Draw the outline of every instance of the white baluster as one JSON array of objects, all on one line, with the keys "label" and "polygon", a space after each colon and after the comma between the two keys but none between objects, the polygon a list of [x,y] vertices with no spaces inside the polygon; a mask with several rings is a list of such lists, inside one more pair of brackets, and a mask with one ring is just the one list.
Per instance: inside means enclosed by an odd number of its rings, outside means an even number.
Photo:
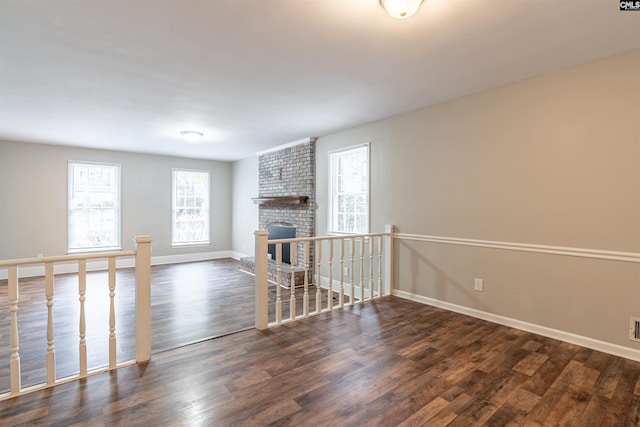
[{"label": "white baluster", "polygon": [[360,249],[360,276],[359,280],[360,290],[360,303],[363,304],[365,299],[364,278],[364,264],[365,242],[365,238],[361,236],[360,241],[361,242]]},{"label": "white baluster", "polygon": [[339,303],[339,307],[342,308],[344,307],[344,257],[345,241],[345,237],[340,239],[341,244],[340,263],[340,282]]},{"label": "white baluster", "polygon": [[369,239],[369,296],[369,300],[372,300],[374,297],[373,280],[374,270],[374,250],[375,236],[370,236]]},{"label": "white baluster", "polygon": [[275,310],[276,324],[280,324],[282,320],[281,303],[281,275],[282,271],[281,267],[282,263],[282,244],[280,242],[276,246],[276,299]]},{"label": "white baluster", "polygon": [[47,311],[47,380],[47,385],[52,385],[55,383],[56,373],[55,359],[54,336],[53,309],[54,283],[53,267],[54,267],[52,262],[47,262],[45,265],[45,291]]},{"label": "white baluster", "polygon": [[316,266],[317,264],[316,272],[317,270],[316,281],[316,313],[320,313],[322,308],[321,307],[321,284],[320,273],[322,253],[322,240],[318,241],[317,261]]},{"label": "white baluster", "polygon": [[354,251],[355,253],[356,244],[355,237],[350,238],[350,270],[349,274],[350,292],[351,290],[350,297],[350,301],[349,305],[354,306],[355,293],[354,270],[354,260],[355,256]]},{"label": "white baluster", "polygon": [[383,240],[384,236],[379,236],[378,257],[378,297],[382,297],[382,258]]},{"label": "white baluster", "polygon": [[303,307],[303,311],[304,317],[308,317],[309,313],[309,294],[308,289],[309,259],[309,242],[308,240],[304,242],[304,284]]},{"label": "white baluster", "polygon": [[11,349],[10,364],[10,390],[11,394],[18,394],[21,389],[21,374],[19,348],[18,322],[17,317],[19,293],[18,284],[17,265],[8,266],[8,293],[11,317],[11,324],[10,345]]},{"label": "white baluster", "polygon": [[295,291],[296,287],[294,270],[297,265],[297,243],[291,243],[290,249],[291,263],[291,269],[290,296],[290,320],[295,320],[296,316],[296,302]]},{"label": "white baluster", "polygon": [[109,329],[109,369],[116,369],[116,340],[115,329],[116,325],[115,312],[115,293],[116,279],[115,275],[116,271],[115,266],[115,257],[110,257],[108,260],[108,276],[109,290],[110,306]]},{"label": "white baluster", "polygon": [[79,354],[80,376],[83,377],[87,376],[87,357],[86,334],[86,318],[85,314],[86,284],[86,260],[83,259],[78,261],[78,278],[80,311],[79,324]]},{"label": "white baluster", "polygon": [[328,280],[329,280],[328,303],[328,307],[331,312],[333,309],[333,257],[334,249],[334,241],[335,240],[331,239],[328,241],[329,245],[329,262],[328,260],[329,268],[329,276]]}]

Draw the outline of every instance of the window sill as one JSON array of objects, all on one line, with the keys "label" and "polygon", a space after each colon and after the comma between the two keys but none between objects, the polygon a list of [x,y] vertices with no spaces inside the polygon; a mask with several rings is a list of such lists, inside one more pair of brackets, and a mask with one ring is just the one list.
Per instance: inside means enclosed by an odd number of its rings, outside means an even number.
[{"label": "window sill", "polygon": [[67,254],[71,255],[87,253],[110,252],[116,251],[120,251],[123,249],[119,246],[116,246],[112,247],[89,248],[69,249],[67,250]]}]

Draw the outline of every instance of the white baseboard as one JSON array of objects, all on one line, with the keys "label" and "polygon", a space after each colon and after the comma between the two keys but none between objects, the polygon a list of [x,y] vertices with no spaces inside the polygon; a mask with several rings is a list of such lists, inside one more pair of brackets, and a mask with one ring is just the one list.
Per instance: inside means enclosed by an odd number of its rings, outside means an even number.
[{"label": "white baseboard", "polygon": [[253,255],[244,254],[239,252],[234,251],[230,251],[230,256],[231,258],[239,261],[242,258],[253,257]]},{"label": "white baseboard", "polygon": [[392,295],[413,301],[447,310],[518,329],[581,346],[606,353],[636,361],[640,361],[640,350],[630,348],[559,330],[514,319],[466,307],[395,289],[392,289]]},{"label": "white baseboard", "polygon": [[[329,289],[329,278],[325,276],[320,276],[320,287],[324,289]],[[360,299],[361,294],[361,290],[359,284],[354,284],[353,289],[353,293],[356,299]],[[351,296],[352,288],[351,284],[347,282],[343,282],[344,290],[345,295]],[[340,288],[340,281],[333,280],[333,284],[332,289],[335,292],[339,292]],[[369,300],[370,296],[370,290],[365,287],[364,292],[365,293],[364,298]]]},{"label": "white baseboard", "polygon": [[[28,265],[30,266],[18,267],[18,277],[21,278],[40,277],[45,275],[45,269],[44,265]],[[78,262],[70,262],[68,263],[54,263],[54,275],[63,274],[78,273]],[[108,261],[106,260],[88,260],[86,264],[87,271],[103,271],[108,269]],[[135,263],[135,258],[119,258],[115,260],[117,269],[134,267]],[[7,268],[0,270],[0,280],[6,280],[8,276]]]},{"label": "white baseboard", "polygon": [[[158,256],[151,258],[151,265],[159,265],[201,261],[226,258],[233,258],[232,251],[219,251],[212,252]],[[33,265],[31,266],[19,267],[18,275],[20,278],[39,277],[44,276],[44,265]],[[78,272],[78,262],[72,262],[70,263],[58,263],[54,264],[54,274],[69,274]],[[107,259],[103,260],[87,260],[87,271],[103,271],[108,269]],[[126,258],[124,257],[116,259],[116,269],[135,267],[135,259],[132,257]],[[7,269],[0,269],[0,280],[6,280],[8,277]]]},{"label": "white baseboard", "polygon": [[232,258],[232,251],[219,251],[215,252],[207,252],[184,254],[161,256],[152,257],[151,261],[151,265],[159,265],[202,261],[226,258]]}]

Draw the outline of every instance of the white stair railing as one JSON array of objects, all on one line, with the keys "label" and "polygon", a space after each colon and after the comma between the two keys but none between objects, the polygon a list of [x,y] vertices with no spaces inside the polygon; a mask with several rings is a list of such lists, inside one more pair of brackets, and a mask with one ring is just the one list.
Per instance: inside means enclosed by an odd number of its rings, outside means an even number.
[{"label": "white stair railing", "polygon": [[[269,240],[267,231],[261,230],[255,232],[255,280],[256,302],[256,328],[260,330],[273,326],[307,317],[336,309],[363,303],[390,294],[392,273],[392,241],[394,226],[387,226],[384,233],[369,233],[365,234]],[[283,245],[290,244],[291,263],[287,264],[282,261]],[[268,245],[275,245],[275,260],[268,259]],[[275,272],[275,280],[270,283],[268,279],[270,269]],[[302,248],[303,260],[298,260],[298,248]],[[298,313],[297,308],[302,305],[302,313]],[[314,254],[310,253],[310,247],[314,247]]]},{"label": "white stair railing", "polygon": [[[151,313],[150,296],[151,274],[151,237],[139,235],[136,239],[136,251],[124,251],[83,254],[38,258],[19,259],[0,261],[0,268],[6,268],[10,317],[10,361],[9,365],[10,383],[9,393],[0,394],[0,400],[41,389],[54,385],[135,363],[150,361],[151,347]],[[47,312],[46,339],[46,383],[31,386],[26,390],[22,388],[21,377],[18,314],[19,304],[19,283],[18,268],[24,266],[44,264],[45,278],[45,293]],[[56,378],[55,338],[53,316],[53,307],[55,302],[54,267],[56,263],[73,263],[78,262],[79,342],[79,374],[61,379]],[[87,260],[104,260],[108,261],[109,321],[109,359],[108,368],[90,370],[87,365],[86,320],[85,308],[86,290]],[[136,291],[136,360],[117,363],[116,355],[117,341],[115,318],[116,258],[135,257]]]}]

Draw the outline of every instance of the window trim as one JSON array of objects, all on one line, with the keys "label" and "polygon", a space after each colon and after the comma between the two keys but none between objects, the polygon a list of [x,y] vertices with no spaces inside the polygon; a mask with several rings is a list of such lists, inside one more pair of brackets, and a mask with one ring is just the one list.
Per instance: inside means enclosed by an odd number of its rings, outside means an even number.
[{"label": "window trim", "polygon": [[[172,168],[171,206],[171,240],[170,245],[172,248],[199,247],[211,246],[211,175],[210,170],[185,168]],[[206,184],[207,204],[207,210],[208,220],[206,223],[206,241],[188,242],[175,242],[176,225],[176,172],[182,172],[205,173],[207,176]]]},{"label": "window trim", "polygon": [[[115,163],[75,160],[68,160],[67,177],[68,184],[67,205],[67,253],[72,254],[85,253],[104,252],[121,250],[122,241],[121,226],[121,214],[122,210],[121,205],[122,189],[121,182],[121,164]],[[116,245],[112,246],[77,248],[71,248],[71,206],[73,199],[75,178],[74,169],[74,165],[103,166],[115,167],[116,171],[116,195],[115,199],[116,203],[115,212],[115,227]]]},{"label": "window trim", "polygon": [[333,190],[337,184],[337,178],[333,172],[332,160],[332,156],[336,154],[362,148],[366,148],[367,166],[366,193],[366,225],[364,233],[369,233],[371,221],[370,193],[371,183],[371,143],[367,142],[328,151],[328,206],[327,229],[327,235],[347,235],[362,234],[358,233],[334,230],[334,205],[335,203]]}]

